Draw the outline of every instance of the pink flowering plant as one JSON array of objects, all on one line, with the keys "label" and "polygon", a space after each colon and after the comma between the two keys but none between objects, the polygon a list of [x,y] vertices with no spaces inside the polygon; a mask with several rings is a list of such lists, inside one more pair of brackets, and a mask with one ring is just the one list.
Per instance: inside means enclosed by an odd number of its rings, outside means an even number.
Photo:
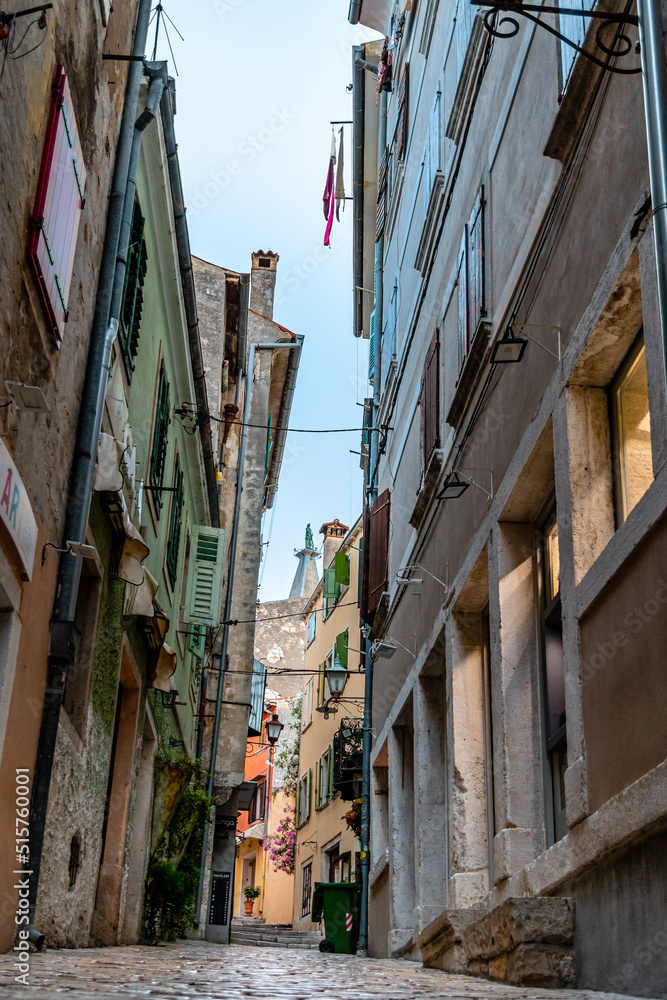
[{"label": "pink flowering plant", "polygon": [[264,850],[269,852],[269,857],[273,864],[274,870],[293,874],[295,869],[296,831],[294,809],[286,806],[283,811],[285,814],[278,824],[276,832],[273,836],[266,836]]}]

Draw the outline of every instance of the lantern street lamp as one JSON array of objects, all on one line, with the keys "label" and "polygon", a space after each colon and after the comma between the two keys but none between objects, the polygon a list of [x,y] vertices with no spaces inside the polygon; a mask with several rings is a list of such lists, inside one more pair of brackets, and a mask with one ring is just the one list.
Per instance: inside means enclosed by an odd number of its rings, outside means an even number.
[{"label": "lantern street lamp", "polygon": [[266,734],[269,744],[273,747],[277,742],[284,727],[283,723],[280,722],[278,715],[274,713],[266,724]]},{"label": "lantern street lamp", "polygon": [[346,685],[348,674],[347,670],[343,667],[339,656],[337,653],[333,660],[333,664],[327,668],[325,672],[331,693],[333,698],[338,698],[342,695]]}]

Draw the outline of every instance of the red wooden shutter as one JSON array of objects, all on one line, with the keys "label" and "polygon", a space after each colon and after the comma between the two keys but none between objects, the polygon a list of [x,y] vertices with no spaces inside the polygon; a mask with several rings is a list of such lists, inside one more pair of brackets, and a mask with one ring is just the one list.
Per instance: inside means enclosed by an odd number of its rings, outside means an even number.
[{"label": "red wooden shutter", "polygon": [[[385,490],[374,502],[370,507],[368,521],[368,578],[367,611],[368,615],[373,615],[379,603],[382,594],[387,588],[388,552],[390,517],[390,490]],[[367,546],[364,542],[364,554]]]},{"label": "red wooden shutter", "polygon": [[28,251],[51,332],[57,345],[62,339],[64,326],[68,315],[67,309],[80,216],[83,208],[86,173],[66,75],[63,66],[57,68],[54,99],[51,111],[32,221],[33,228]]},{"label": "red wooden shutter", "polygon": [[439,332],[436,328],[433,339],[427,353],[424,369],[421,397],[422,450],[423,469],[425,473],[433,451],[440,445],[440,420],[439,365]]}]

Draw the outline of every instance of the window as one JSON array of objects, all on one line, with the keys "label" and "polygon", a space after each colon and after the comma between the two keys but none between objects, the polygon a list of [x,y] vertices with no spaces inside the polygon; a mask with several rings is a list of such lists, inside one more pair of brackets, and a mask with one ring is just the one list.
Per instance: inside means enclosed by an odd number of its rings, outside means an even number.
[{"label": "window", "polygon": [[426,138],[424,154],[423,188],[424,200],[424,214],[428,212],[430,199],[434,183],[437,175],[443,168],[443,140],[442,117],[442,93],[438,91],[429,119]]},{"label": "window", "polygon": [[485,250],[484,245],[484,190],[482,186],[477,197],[475,205],[463,232],[459,253],[457,275],[458,297],[459,367],[463,365],[473,341],[481,318],[486,316],[484,265]]},{"label": "window", "polygon": [[29,257],[50,331],[57,346],[61,342],[68,315],[68,304],[80,218],[83,209],[86,174],[66,73],[62,65],[57,68],[52,102],[32,219],[33,226],[28,249]]},{"label": "window", "polygon": [[541,683],[545,748],[548,764],[549,784],[547,825],[552,843],[562,838],[567,832],[565,805],[564,776],[567,764],[564,659],[560,591],[560,567],[558,529],[555,506],[551,508],[539,530],[537,550],[540,598],[540,616],[542,679]]},{"label": "window", "polygon": [[298,819],[298,826],[303,825],[309,818],[311,811],[312,777],[312,769],[309,769],[305,775],[300,780],[297,790],[297,799],[296,812]]},{"label": "window", "polygon": [[617,526],[623,522],[653,481],[650,414],[649,409],[645,350],[643,336],[639,336],[622,364],[609,391],[614,459],[614,482]]},{"label": "window", "polygon": [[362,576],[362,592],[360,604],[360,614],[364,621],[371,622],[383,592],[387,589],[390,516],[390,490],[385,490],[364,513],[363,571]]},{"label": "window", "polygon": [[326,674],[326,670],[332,665],[332,652],[330,652],[324,662],[320,665],[318,679],[318,705],[320,706],[330,699],[331,694]]},{"label": "window", "polygon": [[159,519],[163,501],[162,496],[168,439],[168,429],[170,422],[170,393],[164,361],[162,360],[160,370],[157,400],[150,461],[149,482],[153,504]]},{"label": "window", "polygon": [[312,612],[308,619],[307,632],[307,642],[308,646],[314,639],[316,634],[316,613]]},{"label": "window", "polygon": [[336,579],[335,563],[334,565],[325,569],[323,577],[323,622],[327,619],[332,612],[340,596],[341,590],[341,585]]},{"label": "window", "polygon": [[314,679],[312,676],[307,682],[305,686],[302,709],[302,731],[306,729],[312,722],[314,687]]},{"label": "window", "polygon": [[126,266],[118,338],[129,382],[135,367],[134,362],[137,352],[143,302],[143,289],[147,267],[147,254],[144,234],[145,220],[141,212],[138,199],[135,199],[131,224],[130,241],[127,251]]},{"label": "window", "polygon": [[302,881],[301,904],[301,916],[304,917],[311,913],[312,882],[312,861],[309,861],[302,866]]},{"label": "window", "polygon": [[320,809],[327,804],[331,795],[331,782],[332,778],[331,771],[331,752],[328,748],[318,762],[317,769],[316,808]]},{"label": "window", "polygon": [[427,352],[422,379],[420,398],[421,441],[422,447],[422,470],[426,472],[433,451],[440,446],[440,375],[439,330],[436,330]]},{"label": "window", "polygon": [[172,497],[166,555],[166,564],[168,576],[172,589],[175,585],[178,572],[178,565],[184,495],[184,478],[180,463],[180,459],[177,455],[174,473],[174,490]]},{"label": "window", "polygon": [[248,822],[253,823],[258,822],[264,819],[266,794],[266,782],[261,779],[258,783],[250,803],[248,810]]},{"label": "window", "polygon": [[253,667],[251,685],[251,695],[250,700],[251,708],[248,723],[248,736],[260,736],[262,732],[262,724],[264,709],[264,702],[266,686],[266,676],[267,670],[265,665],[256,659],[253,659]]},{"label": "window", "polygon": [[[585,36],[589,19],[579,14],[572,14],[560,13],[559,18],[559,29],[561,33],[577,45],[582,46]],[[565,91],[570,74],[578,53],[564,42],[560,42],[561,76],[561,94]],[[594,8],[595,0],[559,0],[558,6],[564,11],[568,9],[575,10],[590,9]]]}]

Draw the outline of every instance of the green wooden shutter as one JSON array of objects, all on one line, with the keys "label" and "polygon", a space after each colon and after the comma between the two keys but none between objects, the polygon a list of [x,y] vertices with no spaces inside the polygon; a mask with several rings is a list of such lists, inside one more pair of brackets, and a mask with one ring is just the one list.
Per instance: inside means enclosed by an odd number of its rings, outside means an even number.
[{"label": "green wooden shutter", "polygon": [[193,624],[189,630],[192,634],[188,635],[188,647],[191,652],[200,659],[203,659],[205,651],[206,627],[202,625]]},{"label": "green wooden shutter", "polygon": [[184,499],[184,476],[180,463],[180,459],[177,455],[174,474],[174,489],[172,500],[166,556],[166,566],[172,590],[175,586],[178,570],[178,564],[181,530],[182,514]]},{"label": "green wooden shutter", "polygon": [[295,809],[296,821],[296,825],[299,826],[301,822],[301,781],[300,779],[297,786],[296,799],[296,805]]},{"label": "green wooden shutter", "polygon": [[307,777],[307,811],[306,818],[309,818],[311,814],[312,800],[312,768],[309,767]]},{"label": "green wooden shutter", "polygon": [[125,275],[118,338],[125,363],[128,381],[131,381],[135,365],[134,360],[138,350],[138,343],[143,303],[143,289],[147,268],[147,255],[144,230],[145,221],[140,209],[139,202],[135,198],[130,235],[130,244],[127,251]]},{"label": "green wooden shutter", "polygon": [[152,443],[149,476],[149,484],[153,502],[156,512],[159,518],[163,501],[161,489],[164,483],[164,477],[168,439],[168,429],[170,421],[170,393],[164,361],[162,360],[160,370],[157,401]]},{"label": "green wooden shutter", "polygon": [[322,705],[324,701],[325,678],[325,674],[324,672],[326,664],[324,663],[319,666],[318,681],[318,705]]},{"label": "green wooden shutter", "polygon": [[315,797],[316,807],[319,807],[321,804],[321,759],[317,761],[316,770],[316,776]]},{"label": "green wooden shutter", "polygon": [[348,667],[348,657],[349,631],[345,630],[342,634],[337,635],[335,643],[335,651],[334,655],[339,657],[342,666],[346,671]]},{"label": "green wooden shutter", "polygon": [[350,582],[350,557],[348,553],[336,552],[335,555],[334,566],[335,580],[339,585],[348,586]]},{"label": "green wooden shutter", "polygon": [[335,566],[327,568],[324,572],[323,595],[326,600],[336,600],[336,577]]},{"label": "green wooden shutter", "polygon": [[222,596],[224,569],[226,530],[205,526],[195,526],[192,535],[191,548],[186,597],[185,621],[196,624],[214,626],[220,624],[222,612]]}]

